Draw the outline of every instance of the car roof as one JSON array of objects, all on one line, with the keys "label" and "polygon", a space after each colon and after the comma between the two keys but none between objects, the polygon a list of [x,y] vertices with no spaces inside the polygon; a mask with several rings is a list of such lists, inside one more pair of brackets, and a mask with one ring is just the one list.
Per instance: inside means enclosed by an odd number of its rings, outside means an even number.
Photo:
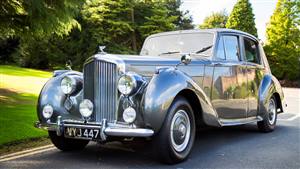
[{"label": "car roof", "polygon": [[160,36],[171,35],[185,33],[215,33],[213,34],[220,33],[233,33],[245,35],[253,38],[257,40],[259,40],[256,37],[248,33],[242,31],[231,29],[219,28],[216,28],[212,29],[198,29],[184,30],[172,31],[159,33],[151,35],[147,38],[150,38]]}]

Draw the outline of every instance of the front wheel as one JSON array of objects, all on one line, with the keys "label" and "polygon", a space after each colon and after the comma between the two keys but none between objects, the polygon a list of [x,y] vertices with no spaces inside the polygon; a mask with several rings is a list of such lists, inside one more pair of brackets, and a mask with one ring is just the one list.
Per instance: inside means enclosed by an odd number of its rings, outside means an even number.
[{"label": "front wheel", "polygon": [[277,118],[277,107],[276,100],[274,96],[272,96],[269,101],[268,103],[268,107],[267,111],[264,116],[262,121],[259,121],[257,124],[259,130],[263,132],[271,132],[275,129]]},{"label": "front wheel", "polygon": [[52,143],[59,149],[63,151],[81,150],[82,149],[90,142],[87,140],[81,140],[65,138],[64,136],[59,136],[53,131],[49,131],[49,136]]},{"label": "front wheel", "polygon": [[174,101],[169,109],[167,116],[161,129],[159,133],[155,136],[154,141],[156,149],[157,154],[163,162],[171,164],[180,162],[186,159],[190,153],[194,142],[195,136],[195,120],[194,116],[193,111],[189,103],[185,98],[181,97],[177,97]]}]

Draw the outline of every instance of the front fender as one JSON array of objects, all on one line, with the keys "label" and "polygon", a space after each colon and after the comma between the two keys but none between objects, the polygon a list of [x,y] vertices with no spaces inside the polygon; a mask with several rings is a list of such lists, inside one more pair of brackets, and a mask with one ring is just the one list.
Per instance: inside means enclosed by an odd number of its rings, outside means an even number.
[{"label": "front fender", "polygon": [[209,99],[201,88],[187,75],[179,70],[172,68],[165,68],[154,75],[146,88],[143,100],[143,105],[144,109],[143,113],[145,124],[153,129],[158,132],[162,125],[167,114],[168,110],[176,96],[182,91],[187,89],[193,91],[197,96],[199,100],[201,107],[198,108],[202,110],[202,116],[205,123],[215,126],[219,126],[217,115],[212,106]]},{"label": "front fender", "polygon": [[268,104],[269,99],[276,93],[277,93],[279,97],[277,101],[281,110],[283,112],[284,105],[283,100],[284,100],[284,96],[282,88],[278,80],[271,74],[266,74],[263,78],[260,85],[259,92],[259,96],[258,103],[259,101],[258,115],[262,117],[263,117],[266,112],[267,112]]},{"label": "front fender", "polygon": [[[54,74],[54,76],[46,82],[40,93],[38,100],[37,108],[37,112],[38,118],[41,123],[45,123],[46,119],[42,116],[42,111],[44,106],[48,104],[50,104],[53,108],[53,114],[51,118],[50,119],[51,122],[56,122],[58,116],[60,115],[64,119],[71,117],[76,119],[80,118],[80,114],[78,109],[78,105],[82,99],[83,97],[82,87],[83,81],[83,77],[82,73],[74,71],[67,71],[60,74]],[[76,90],[69,96],[69,101],[70,99],[72,103],[72,107],[68,110],[66,108],[64,104],[65,104],[67,98],[68,98],[61,90],[60,85],[62,78],[66,76],[66,75],[71,76],[75,78],[77,82],[76,86]]]}]

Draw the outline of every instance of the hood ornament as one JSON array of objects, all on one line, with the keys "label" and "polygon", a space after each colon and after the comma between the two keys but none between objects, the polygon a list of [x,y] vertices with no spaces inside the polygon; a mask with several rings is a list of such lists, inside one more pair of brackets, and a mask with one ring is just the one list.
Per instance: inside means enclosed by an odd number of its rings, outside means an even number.
[{"label": "hood ornament", "polygon": [[99,44],[99,52],[97,52],[101,54],[105,54],[107,53],[103,50],[107,47],[105,46],[100,46]]},{"label": "hood ornament", "polygon": [[68,60],[65,65],[65,68],[68,70],[72,70],[72,64],[71,60]]}]

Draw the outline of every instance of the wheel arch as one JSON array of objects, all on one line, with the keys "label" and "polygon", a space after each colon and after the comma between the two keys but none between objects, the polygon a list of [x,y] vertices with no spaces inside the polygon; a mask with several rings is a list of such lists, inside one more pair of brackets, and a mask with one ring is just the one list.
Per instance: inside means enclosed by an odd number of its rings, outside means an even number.
[{"label": "wheel arch", "polygon": [[194,115],[195,117],[196,127],[203,126],[205,125],[205,123],[203,119],[203,112],[201,104],[198,97],[197,96],[193,90],[188,89],[184,89],[178,93],[175,98],[181,96],[185,98],[189,103],[191,106],[193,110]]},{"label": "wheel arch", "polygon": [[282,112],[283,112],[282,102],[281,101],[280,96],[278,92],[274,92],[276,93],[273,93],[274,98],[275,98],[277,110],[279,108],[281,113]]}]

